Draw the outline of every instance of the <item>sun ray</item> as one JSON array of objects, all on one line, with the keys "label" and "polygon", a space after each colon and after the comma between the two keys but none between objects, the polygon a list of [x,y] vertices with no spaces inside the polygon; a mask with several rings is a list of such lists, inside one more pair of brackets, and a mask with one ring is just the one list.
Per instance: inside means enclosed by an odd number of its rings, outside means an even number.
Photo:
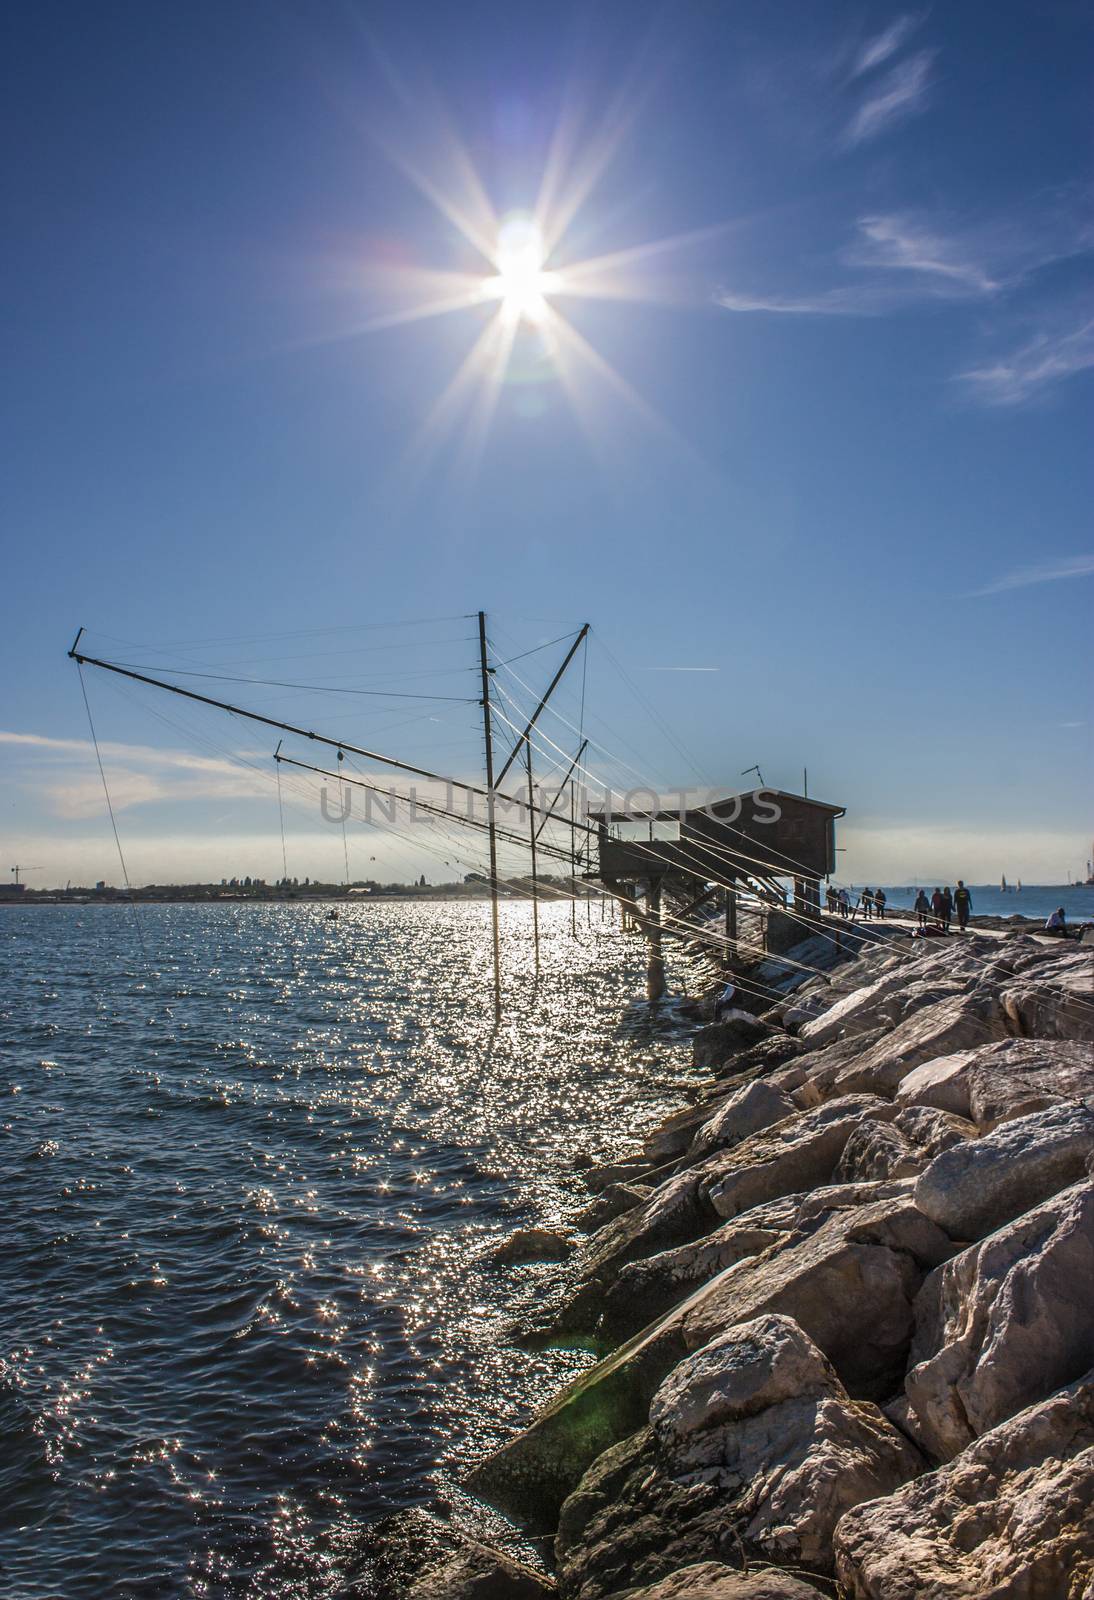
[{"label": "sun ray", "polygon": [[406,453],[403,469],[420,468],[429,460],[450,433],[468,398],[474,405],[477,389],[479,405],[490,405],[489,395],[495,386],[500,388],[515,332],[497,311],[480,332],[457,369],[423,421]]}]

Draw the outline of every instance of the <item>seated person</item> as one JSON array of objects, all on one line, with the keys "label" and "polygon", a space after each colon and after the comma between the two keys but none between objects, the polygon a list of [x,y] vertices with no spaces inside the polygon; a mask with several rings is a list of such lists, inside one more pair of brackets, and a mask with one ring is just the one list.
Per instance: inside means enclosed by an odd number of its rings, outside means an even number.
[{"label": "seated person", "polygon": [[1069,936],[1069,929],[1067,928],[1064,907],[1054,910],[1046,921],[1044,929],[1044,933],[1065,937]]}]

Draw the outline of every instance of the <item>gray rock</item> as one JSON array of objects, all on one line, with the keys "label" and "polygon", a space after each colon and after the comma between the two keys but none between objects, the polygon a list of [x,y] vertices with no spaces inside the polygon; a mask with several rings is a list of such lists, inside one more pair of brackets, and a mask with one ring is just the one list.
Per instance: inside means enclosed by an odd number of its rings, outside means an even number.
[{"label": "gray rock", "polygon": [[789,1318],[767,1315],[740,1326],[675,1368],[652,1399],[649,1428],[597,1460],[562,1510],[556,1548],[561,1592],[585,1600],[613,1594],[621,1581],[657,1581],[684,1562],[715,1558],[782,1560],[823,1571],[831,1567],[831,1535],[845,1508],[893,1489],[923,1467],[922,1458],[873,1406],[852,1403],[825,1358]]},{"label": "gray rock", "polygon": [[979,991],[951,996],[915,1010],[843,1068],[809,1073],[823,1094],[872,1093],[892,1097],[907,1074],[923,1061],[1004,1038],[1011,1031],[999,998],[989,991]]},{"label": "gray rock", "polygon": [[[1094,1043],[1094,962],[1087,951],[1068,949],[1057,954],[1055,960],[1022,975],[1022,980],[1002,993],[1002,1003],[1015,1031],[1021,1036]],[[1029,982],[1029,977],[1036,977],[1036,983]]]},{"label": "gray rock", "polygon": [[1094,1584],[1094,1374],[1000,1424],[938,1471],[921,1477],[884,1498],[854,1507],[840,1520],[835,1533],[836,1570],[847,1600],[967,1600],[978,1595],[1007,1600],[1087,1600]]},{"label": "gray rock", "polygon": [[829,1180],[852,1132],[866,1118],[891,1119],[896,1110],[879,1096],[850,1095],[832,1101],[747,1139],[717,1165],[708,1167],[701,1186],[715,1214],[729,1219],[760,1204],[790,1193],[805,1191]]},{"label": "gray rock", "polygon": [[616,1592],[610,1600],[815,1600],[820,1591],[793,1575],[769,1568],[742,1573],[717,1562],[704,1562],[684,1567],[651,1586]]},{"label": "gray rock", "polygon": [[917,1175],[927,1163],[927,1157],[894,1125],[869,1119],[856,1126],[845,1146],[833,1175],[836,1183],[874,1182]]},{"label": "gray rock", "polygon": [[911,1177],[919,1173],[941,1152],[976,1136],[975,1126],[959,1118],[923,1107],[908,1107],[898,1112],[889,1124],[873,1120],[864,1121],[853,1131],[835,1170],[835,1181],[858,1182],[882,1182]]},{"label": "gray rock", "polygon": [[844,996],[817,1020],[806,1024],[800,1029],[800,1038],[815,1049],[839,1039],[856,1037],[878,1027],[892,1028],[913,1012],[938,1001],[962,993],[965,986],[964,980],[947,975],[919,975],[902,968],[881,976],[872,983]]},{"label": "gray rock", "polygon": [[557,1594],[556,1586],[543,1576],[516,1562],[502,1553],[475,1542],[469,1542],[461,1551],[440,1568],[418,1579],[407,1594],[407,1600],[543,1600]]},{"label": "gray rock", "polygon": [[547,1261],[554,1262],[566,1259],[576,1248],[574,1240],[562,1230],[534,1226],[519,1230],[507,1238],[491,1253],[490,1260],[499,1265],[518,1264],[536,1261]]},{"label": "gray rock", "polygon": [[800,1199],[794,1219],[795,1233],[813,1232],[833,1212],[874,1205],[881,1201],[900,1199],[911,1202],[915,1178],[863,1182],[838,1182],[815,1189]]},{"label": "gray rock", "polygon": [[760,1078],[748,1084],[726,1099],[703,1124],[696,1135],[692,1147],[693,1156],[703,1155],[716,1148],[732,1147],[752,1135],[798,1114],[798,1109],[790,1098]]},{"label": "gray rock", "polygon": [[1094,1151],[1094,1111],[1080,1104],[1062,1104],[1004,1123],[983,1138],[957,1145],[938,1156],[918,1178],[914,1195],[919,1208],[956,1240],[975,1240],[1072,1183],[1084,1174],[1088,1159]]},{"label": "gray rock", "polygon": [[693,1037],[693,1064],[700,1069],[717,1069],[745,1049],[770,1038],[777,1031],[754,1017],[738,1017],[715,1023],[699,1030]]},{"label": "gray rock", "polygon": [[1088,1046],[1069,1041],[1037,1039],[1010,1039],[926,1061],[907,1075],[898,1087],[896,1097],[902,1107],[933,1107],[971,1120],[982,1133],[989,1132],[1000,1123],[1030,1114],[1064,1100],[1094,1099],[1094,1058]]},{"label": "gray rock", "polygon": [[611,1183],[604,1187],[576,1218],[576,1225],[586,1231],[596,1231],[605,1227],[617,1218],[645,1203],[653,1191],[650,1184],[629,1181]]},{"label": "gray rock", "polygon": [[916,1333],[904,1389],[916,1417],[916,1431],[935,1459],[948,1459],[1012,1414],[1074,1379],[1094,1364],[1094,1321],[1090,1314],[1091,1286],[1094,1282],[1094,1183],[1087,1181],[1068,1189],[947,1262],[927,1279],[916,1303]]}]

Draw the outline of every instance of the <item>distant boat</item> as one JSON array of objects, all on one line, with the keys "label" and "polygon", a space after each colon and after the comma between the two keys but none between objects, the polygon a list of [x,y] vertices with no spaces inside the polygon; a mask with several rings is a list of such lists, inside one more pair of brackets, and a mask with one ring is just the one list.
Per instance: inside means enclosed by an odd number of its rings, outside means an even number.
[{"label": "distant boat", "polygon": [[1022,888],[1022,884],[1020,878],[1017,881],[1015,892],[1020,893]]},{"label": "distant boat", "polygon": [[1001,876],[1000,892],[1005,894],[1008,888],[1005,874]]}]

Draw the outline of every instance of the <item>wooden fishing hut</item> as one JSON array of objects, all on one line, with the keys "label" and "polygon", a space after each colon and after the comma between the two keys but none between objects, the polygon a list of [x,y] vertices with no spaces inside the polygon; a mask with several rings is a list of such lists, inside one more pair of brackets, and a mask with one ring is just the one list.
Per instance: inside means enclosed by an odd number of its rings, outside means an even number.
[{"label": "wooden fishing hut", "polygon": [[[597,830],[597,865],[588,876],[597,878],[649,940],[648,990],[652,1001],[664,993],[663,935],[668,934],[709,945],[720,952],[724,964],[737,949],[739,891],[775,910],[784,908],[796,937],[807,937],[807,922],[821,919],[820,882],[835,870],[835,821],[846,809],[800,795],[765,788],[721,799],[693,809],[614,812],[608,809],[588,813]],[[708,911],[720,901],[724,909],[724,936],[712,922]],[[791,913],[783,882],[793,880],[793,907]],[[702,922],[693,920],[700,911],[708,913]]]}]

